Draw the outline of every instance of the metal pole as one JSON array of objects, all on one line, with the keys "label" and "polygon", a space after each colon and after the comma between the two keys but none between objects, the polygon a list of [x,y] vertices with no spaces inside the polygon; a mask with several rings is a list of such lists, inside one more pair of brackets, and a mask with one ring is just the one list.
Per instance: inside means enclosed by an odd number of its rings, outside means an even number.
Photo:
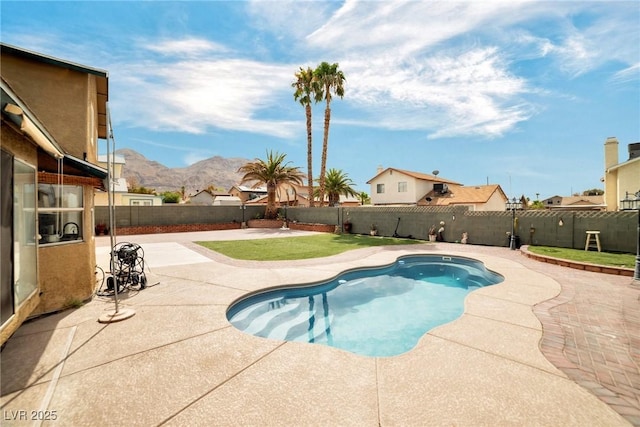
[{"label": "metal pole", "polygon": [[[112,179],[113,179],[112,169],[115,158],[111,155],[115,156],[115,142],[113,139],[109,110],[107,105],[108,134],[107,135],[107,161],[108,183],[108,187],[107,191],[108,195],[109,224],[110,238],[110,272],[113,277],[115,309],[115,314],[119,314],[118,286],[119,288],[118,279],[115,273],[115,265],[113,249],[115,245],[114,226],[114,200]],[[111,141],[113,141],[113,148],[111,148]]]},{"label": "metal pole", "polygon": [[512,213],[511,231],[510,242],[510,247],[511,251],[516,249],[515,232],[515,207],[513,206],[511,207]]},{"label": "metal pole", "polygon": [[101,323],[109,323],[121,321],[131,317],[136,314],[133,309],[126,308],[119,310],[118,292],[118,278],[115,272],[115,254],[113,251],[115,244],[115,197],[113,193],[112,177],[113,178],[112,169],[115,162],[115,140],[113,133],[108,102],[106,107],[107,117],[107,171],[108,189],[107,187],[108,196],[110,239],[110,272],[113,278],[114,292],[115,310],[103,313],[98,320]]},{"label": "metal pole", "polygon": [[638,206],[637,213],[638,211],[638,215],[637,238],[637,246],[635,264],[634,280],[639,281],[640,281],[640,206]]}]

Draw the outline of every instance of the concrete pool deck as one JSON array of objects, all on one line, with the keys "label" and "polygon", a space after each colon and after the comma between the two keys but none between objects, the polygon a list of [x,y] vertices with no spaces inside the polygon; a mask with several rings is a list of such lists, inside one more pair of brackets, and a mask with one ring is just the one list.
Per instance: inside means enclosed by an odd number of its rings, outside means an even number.
[{"label": "concrete pool deck", "polygon": [[[1,355],[2,425],[33,425],[32,415],[55,416],[57,425],[125,426],[138,425],[247,425],[264,426],[299,425],[410,426],[439,425],[474,426],[619,426],[640,425],[640,376],[638,372],[640,333],[637,321],[639,288],[626,277],[572,270],[531,260],[507,249],[443,243],[394,247],[366,248],[323,259],[280,262],[249,262],[229,259],[195,245],[192,241],[303,235],[309,232],[249,229],[195,233],[123,236],[118,239],[143,245],[150,287],[121,295],[120,307],[136,310],[133,318],[105,325],[96,320],[114,307],[112,298],[98,296],[82,307],[35,319],[23,325],[7,343]],[[368,358],[325,346],[262,339],[239,332],[226,321],[225,313],[230,303],[249,292],[272,286],[325,280],[349,268],[387,264],[406,253],[438,253],[474,257],[506,277],[503,283],[478,290],[468,296],[462,318],[428,332],[412,351],[390,358]],[[96,250],[101,266],[108,264],[109,238],[96,238]],[[603,316],[584,312],[591,307]],[[592,356],[600,350],[603,362]]]}]

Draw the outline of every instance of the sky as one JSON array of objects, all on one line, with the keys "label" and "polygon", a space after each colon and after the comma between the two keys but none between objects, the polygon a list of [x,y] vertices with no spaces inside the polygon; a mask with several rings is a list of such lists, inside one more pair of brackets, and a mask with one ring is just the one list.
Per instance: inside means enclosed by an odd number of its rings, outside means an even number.
[{"label": "sky", "polygon": [[[116,148],[130,148],[168,167],[183,167],[213,156],[265,159],[267,151],[284,153],[290,164],[308,173],[305,109],[294,99],[291,85],[299,68],[315,67],[322,62],[337,63],[346,77],[344,97],[332,100],[327,166],[342,170],[351,178],[357,191],[372,193],[367,181],[373,178],[380,166],[431,174],[466,185],[500,184],[509,198],[524,195],[533,200],[603,187],[605,139],[614,136],[620,141],[619,162],[628,160],[627,144],[640,142],[640,2],[636,1],[356,1],[2,1],[0,36],[5,43],[109,72],[109,106]],[[325,103],[313,105],[313,176],[319,177]]]}]

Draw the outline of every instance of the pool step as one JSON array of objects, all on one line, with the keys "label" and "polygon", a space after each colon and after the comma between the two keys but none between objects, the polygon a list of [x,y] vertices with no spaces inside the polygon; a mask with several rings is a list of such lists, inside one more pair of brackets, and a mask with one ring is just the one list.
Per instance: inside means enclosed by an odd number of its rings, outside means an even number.
[{"label": "pool step", "polygon": [[[294,312],[301,309],[301,303],[294,303],[292,304],[287,304],[273,310],[269,310],[261,314],[254,319],[245,327],[241,328],[246,333],[263,336],[260,332],[265,330],[268,326],[277,316]],[[235,320],[233,325],[236,325]]]}]

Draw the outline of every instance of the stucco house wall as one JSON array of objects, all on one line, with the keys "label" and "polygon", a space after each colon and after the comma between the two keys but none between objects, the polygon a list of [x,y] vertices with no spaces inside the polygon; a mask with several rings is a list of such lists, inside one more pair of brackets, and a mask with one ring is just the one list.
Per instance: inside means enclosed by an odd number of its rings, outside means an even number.
[{"label": "stucco house wall", "polygon": [[474,205],[474,211],[500,211],[505,210],[506,206],[504,198],[498,191],[494,192],[486,203],[478,203]]},{"label": "stucco house wall", "polygon": [[[628,160],[619,163],[619,141],[614,137],[609,137],[605,142],[604,146],[605,168],[604,180],[605,186],[605,197],[606,209],[609,211],[615,211],[620,209],[620,200],[624,199],[628,191],[632,195],[640,190],[640,156],[632,157],[632,153],[630,152]],[[637,144],[633,144],[628,146],[630,151],[632,147]]]},{"label": "stucco house wall", "polygon": [[190,197],[190,204],[197,205],[212,205],[215,198],[215,196],[205,190],[203,190],[194,195]]},{"label": "stucco house wall", "polygon": [[81,159],[96,163],[97,157],[98,122],[98,83],[94,75],[83,72],[61,67],[45,62],[4,54],[2,58],[2,74],[5,79],[46,126],[48,131],[59,141],[63,142],[65,152]]},{"label": "stucco house wall", "polygon": [[[2,77],[38,120],[65,155],[63,165],[63,185],[82,187],[81,230],[79,238],[68,241],[51,241],[47,244],[37,243],[37,260],[39,299],[36,309],[26,310],[28,316],[59,310],[91,297],[95,289],[95,246],[93,226],[94,188],[103,186],[103,170],[97,166],[97,139],[106,136],[105,116],[108,86],[108,77],[106,72],[2,44]],[[28,154],[29,160],[37,169],[37,184],[58,185],[58,162],[52,156],[36,146],[22,135],[12,143],[3,120],[2,147],[7,146],[20,155]],[[79,162],[84,162],[79,168],[73,169]]]},{"label": "stucco house wall", "polygon": [[624,198],[626,192],[633,193],[640,191],[640,158],[637,158],[627,162],[618,168],[618,187],[620,190],[620,201]]},{"label": "stucco house wall", "polygon": [[121,195],[121,204],[126,206],[130,205],[153,206],[159,206],[163,205],[162,196],[156,196],[158,195],[148,194],[126,193]]},{"label": "stucco house wall", "polygon": [[[435,182],[423,180],[419,180],[396,169],[388,168],[369,181],[370,185],[370,190],[371,204],[376,205],[401,204],[411,205],[415,204],[420,197],[433,189],[433,185]],[[400,182],[406,182],[406,191],[400,192],[398,187]],[[378,193],[377,189],[380,184],[384,184],[384,193]]]}]

